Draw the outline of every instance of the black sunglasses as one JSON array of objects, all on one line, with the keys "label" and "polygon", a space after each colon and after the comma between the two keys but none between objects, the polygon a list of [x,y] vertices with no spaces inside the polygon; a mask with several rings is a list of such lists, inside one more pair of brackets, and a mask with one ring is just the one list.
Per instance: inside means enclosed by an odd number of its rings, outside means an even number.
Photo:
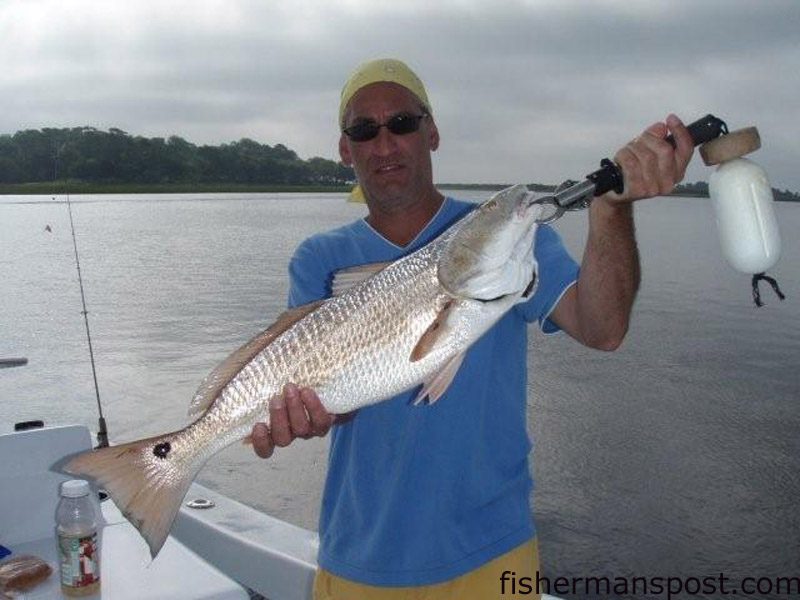
[{"label": "black sunglasses", "polygon": [[380,128],[385,127],[394,135],[404,135],[415,132],[419,129],[421,120],[429,116],[427,113],[417,115],[406,113],[399,113],[391,117],[384,123],[379,124],[371,120],[366,120],[358,122],[342,130],[352,141],[361,142],[368,141],[377,137]]}]

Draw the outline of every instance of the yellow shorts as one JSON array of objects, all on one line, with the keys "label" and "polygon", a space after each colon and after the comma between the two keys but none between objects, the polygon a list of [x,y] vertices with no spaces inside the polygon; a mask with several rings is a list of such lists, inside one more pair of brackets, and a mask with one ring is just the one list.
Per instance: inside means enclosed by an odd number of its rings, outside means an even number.
[{"label": "yellow shorts", "polygon": [[[539,565],[538,541],[534,539],[474,570],[452,580],[430,586],[398,587],[379,587],[360,584],[336,576],[322,569],[317,570],[314,585],[313,600],[499,600],[518,599],[539,600],[540,596],[534,593]],[[522,582],[522,577],[529,578]]]}]

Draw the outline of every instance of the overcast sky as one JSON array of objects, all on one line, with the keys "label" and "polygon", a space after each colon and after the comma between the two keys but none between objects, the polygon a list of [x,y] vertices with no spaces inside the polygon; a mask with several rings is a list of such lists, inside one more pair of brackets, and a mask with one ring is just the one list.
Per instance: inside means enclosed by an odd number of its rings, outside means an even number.
[{"label": "overcast sky", "polygon": [[[285,143],[302,157],[338,158],[336,117],[340,88],[354,66],[366,59],[389,55],[407,61],[425,81],[443,140],[434,160],[437,182],[558,182],[582,177],[647,125],[674,111],[688,122],[710,112],[726,121],[731,129],[757,125],[764,147],[751,157],[767,169],[773,186],[800,191],[800,1],[796,0],[584,0],[476,1],[410,0],[198,0],[186,1],[0,0],[0,134],[21,129],[89,125],[104,129],[115,127],[147,137],[178,135],[194,143],[225,143],[248,137],[267,144]],[[707,179],[709,171],[696,156],[686,181]]]}]

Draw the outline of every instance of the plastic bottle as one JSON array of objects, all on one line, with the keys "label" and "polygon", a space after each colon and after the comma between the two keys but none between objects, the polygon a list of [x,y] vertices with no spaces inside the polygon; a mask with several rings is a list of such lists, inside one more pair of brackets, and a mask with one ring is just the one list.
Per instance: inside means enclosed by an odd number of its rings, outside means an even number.
[{"label": "plastic bottle", "polygon": [[98,533],[99,519],[90,496],[90,488],[88,482],[83,480],[71,480],[63,483],[61,487],[61,498],[56,510],[56,529],[61,578],[61,589],[64,596],[79,597],[92,595],[100,592],[100,547]]}]

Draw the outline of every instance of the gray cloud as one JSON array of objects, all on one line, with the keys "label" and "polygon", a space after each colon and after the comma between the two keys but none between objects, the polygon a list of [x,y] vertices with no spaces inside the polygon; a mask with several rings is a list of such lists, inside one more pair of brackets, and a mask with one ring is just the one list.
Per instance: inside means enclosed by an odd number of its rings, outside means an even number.
[{"label": "gray cloud", "polygon": [[[738,0],[619,1],[443,2],[314,2],[270,3],[250,1],[175,3],[138,2],[134,6],[90,1],[64,3],[36,0],[0,4],[0,58],[5,70],[0,82],[0,132],[29,127],[82,125],[115,126],[138,135],[180,135],[196,143],[221,143],[247,136],[269,144],[282,142],[304,156],[335,156],[337,133],[335,122],[339,88],[352,67],[367,57],[394,55],[408,61],[426,81],[444,141],[435,159],[438,181],[556,181],[585,174],[650,123],[673,111],[688,120],[712,111],[734,128],[757,124],[765,146],[754,158],[768,169],[774,185],[800,190],[794,123],[798,122],[796,73],[800,71],[800,51],[796,42],[800,7],[794,0],[762,2]],[[686,179],[706,179],[708,172],[696,159]]]}]

